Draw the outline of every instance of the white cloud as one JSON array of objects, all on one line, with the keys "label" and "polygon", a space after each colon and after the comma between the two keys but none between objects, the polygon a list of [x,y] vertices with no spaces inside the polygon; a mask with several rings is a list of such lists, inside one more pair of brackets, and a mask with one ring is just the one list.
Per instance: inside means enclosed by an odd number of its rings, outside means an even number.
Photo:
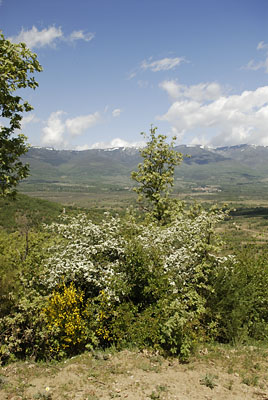
[{"label": "white cloud", "polygon": [[34,26],[29,30],[24,30],[24,27],[18,35],[9,38],[13,43],[25,42],[29,48],[39,48],[47,46],[54,46],[59,40],[68,42],[72,43],[78,40],[83,40],[87,42],[94,38],[95,34],[91,33],[86,33],[82,30],[74,31],[68,36],[64,36],[61,27],[50,26],[50,27],[39,30]]},{"label": "white cloud", "polygon": [[119,109],[114,109],[112,112],[112,116],[115,117],[119,117],[122,111],[122,110],[118,108]]},{"label": "white cloud", "polygon": [[28,124],[31,123],[39,122],[39,119],[34,115],[36,114],[31,113],[31,114],[24,116],[21,122],[22,129],[23,128]]},{"label": "white cloud", "polygon": [[191,140],[190,144],[195,145],[199,145],[208,146],[210,144],[208,138],[204,135],[200,135],[195,137]]},{"label": "white cloud", "polygon": [[95,34],[90,32],[89,33],[85,33],[83,30],[79,30],[77,31],[73,31],[69,37],[69,39],[71,42],[79,40],[83,40],[87,42],[91,41],[95,36]]},{"label": "white cloud", "polygon": [[181,99],[186,98],[198,101],[214,100],[220,97],[222,93],[222,89],[220,85],[216,82],[208,83],[201,83],[196,85],[188,86],[180,84],[173,80],[168,81],[163,81],[158,85],[167,92],[171,98],[176,99]]},{"label": "white cloud", "polygon": [[[145,146],[145,142],[144,141],[130,142],[120,138],[115,138],[108,142],[99,142],[93,144],[93,145],[86,147],[89,149],[102,149],[111,148],[130,147],[141,147]],[[83,149],[85,149],[85,146],[83,146]],[[80,148],[78,149],[81,149],[81,145]]]},{"label": "white cloud", "polygon": [[66,120],[66,127],[71,134],[75,136],[75,135],[79,135],[85,130],[94,126],[98,123],[99,123],[101,119],[100,114],[99,112],[95,112],[94,114],[85,115],[76,117],[76,118]]},{"label": "white cloud", "polygon": [[175,68],[181,64],[185,62],[188,62],[184,57],[164,58],[157,60],[153,61],[151,56],[148,60],[143,60],[138,68],[135,69],[131,71],[128,75],[128,79],[132,79],[133,78],[140,72],[144,71],[149,70],[153,72],[166,71],[171,70]]},{"label": "white cloud", "polygon": [[182,138],[186,133],[195,135],[194,141],[201,140],[206,141],[214,145],[232,145],[242,143],[247,143],[264,145],[268,145],[268,86],[258,88],[254,91],[245,91],[239,95],[222,96],[208,103],[203,99],[196,100],[192,98],[186,99],[179,99],[172,104],[166,114],[159,117],[159,119],[169,122],[171,125],[172,132]]},{"label": "white cloud", "polygon": [[256,71],[265,67],[265,61],[256,62],[254,59],[252,59],[243,67],[241,68],[243,69]]},{"label": "white cloud", "polygon": [[170,70],[173,69],[181,64],[181,63],[186,61],[184,57],[176,57],[174,58],[165,58],[158,60],[154,61],[153,62],[151,58],[148,60],[144,60],[141,64],[141,68],[142,70],[146,70],[148,69],[154,72]]},{"label": "white cloud", "polygon": [[63,37],[63,34],[61,28],[57,28],[53,26],[44,29],[39,31],[34,25],[31,30],[26,30],[22,29],[18,36],[9,38],[13,42],[19,43],[20,42],[25,42],[28,47],[32,48],[36,47],[37,48],[55,44],[55,41]]},{"label": "white cloud", "polygon": [[63,121],[62,122],[62,117],[65,113],[62,111],[58,111],[51,113],[51,114],[47,122],[47,125],[43,128],[42,132],[43,132],[42,142],[44,145],[55,146],[61,146],[65,144],[66,144],[63,136],[65,129],[65,125]]},{"label": "white cloud", "polygon": [[267,44],[263,41],[262,41],[258,43],[257,50],[264,50],[262,49],[268,50],[268,44]]},{"label": "white cloud", "polygon": [[87,144],[83,144],[85,145],[79,145],[75,147],[75,150],[80,151],[89,150],[90,148],[91,147]]},{"label": "white cloud", "polygon": [[252,59],[244,66],[242,66],[242,69],[257,71],[257,70],[264,69],[266,74],[267,72],[268,74],[268,44],[263,41],[260,41],[257,46],[257,50],[261,50],[265,51],[265,59],[260,61],[256,61],[253,59]]},{"label": "white cloud", "polygon": [[71,119],[66,119],[66,112],[62,111],[57,111],[51,113],[47,121],[45,126],[42,131],[42,143],[46,145],[58,147],[67,147],[70,136],[66,138],[66,134],[68,133],[72,136],[77,136],[81,134],[85,130],[94,126],[101,121],[101,117],[99,111],[92,114],[81,116],[76,117]]}]

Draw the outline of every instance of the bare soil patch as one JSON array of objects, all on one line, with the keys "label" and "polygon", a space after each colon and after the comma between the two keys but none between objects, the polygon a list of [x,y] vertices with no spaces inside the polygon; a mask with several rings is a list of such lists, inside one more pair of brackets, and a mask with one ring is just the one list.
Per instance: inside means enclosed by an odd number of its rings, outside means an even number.
[{"label": "bare soil patch", "polygon": [[11,400],[50,399],[105,400],[117,398],[132,400],[142,399],[181,400],[240,400],[268,400],[268,350],[263,347],[252,347],[231,348],[224,346],[216,346],[199,350],[195,356],[187,363],[180,363],[177,358],[164,358],[159,355],[145,351],[141,352],[125,350],[117,353],[101,352],[87,353],[59,363],[16,362],[0,368],[0,399]]}]

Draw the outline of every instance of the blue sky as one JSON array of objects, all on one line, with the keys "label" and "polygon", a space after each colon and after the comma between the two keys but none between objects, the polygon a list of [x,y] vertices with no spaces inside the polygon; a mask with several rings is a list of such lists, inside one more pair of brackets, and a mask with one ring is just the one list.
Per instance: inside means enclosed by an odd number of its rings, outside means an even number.
[{"label": "blue sky", "polygon": [[36,54],[44,70],[36,76],[40,88],[35,91],[25,90],[22,94],[34,107],[34,111],[24,116],[23,131],[32,145],[71,149],[79,149],[136,145],[142,140],[141,131],[148,132],[151,124],[159,128],[158,132],[177,136],[179,143],[219,146],[245,143],[268,145],[268,0],[78,0],[74,1],[68,0],[0,0],[0,26],[5,36],[14,42],[25,41]]}]

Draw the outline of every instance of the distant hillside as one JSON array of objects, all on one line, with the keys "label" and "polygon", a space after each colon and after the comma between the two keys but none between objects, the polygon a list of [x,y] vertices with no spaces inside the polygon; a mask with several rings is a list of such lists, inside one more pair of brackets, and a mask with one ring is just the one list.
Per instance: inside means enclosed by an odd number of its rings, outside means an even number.
[{"label": "distant hillside", "polygon": [[[26,191],[58,190],[67,191],[80,191],[97,192],[101,190],[129,190],[133,183],[130,178],[130,174],[141,160],[138,149],[131,148],[98,149],[81,151],[59,150],[32,147],[26,155],[22,157],[23,162],[29,162],[31,174],[21,185],[21,190]],[[201,146],[191,146],[181,145],[175,149],[190,157],[186,157],[181,165],[175,170],[176,182],[175,189],[217,191],[226,190],[241,190],[242,185],[247,185],[246,190],[255,190],[254,187],[259,184],[262,188],[266,188],[268,169],[268,147],[245,145],[218,148],[214,149]]]},{"label": "distant hillside", "polygon": [[9,199],[0,199],[0,227],[10,232],[17,230],[21,230],[24,231],[33,228],[39,227],[43,223],[50,223],[56,219],[63,209],[62,205],[44,200],[31,198],[22,194],[18,194],[15,200]]}]

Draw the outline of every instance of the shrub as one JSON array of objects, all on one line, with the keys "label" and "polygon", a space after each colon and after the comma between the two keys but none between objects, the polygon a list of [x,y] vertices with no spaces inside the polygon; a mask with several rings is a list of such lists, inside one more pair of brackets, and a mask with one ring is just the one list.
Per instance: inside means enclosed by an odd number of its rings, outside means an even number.
[{"label": "shrub", "polygon": [[257,253],[254,246],[238,254],[236,263],[226,263],[225,267],[217,270],[213,277],[213,291],[208,301],[208,307],[211,311],[212,318],[218,322],[218,328],[216,338],[221,341],[228,342],[240,342],[247,341],[250,337],[258,340],[267,339],[268,333],[267,322],[268,324],[268,260],[265,254],[261,255]]},{"label": "shrub", "polygon": [[46,348],[47,332],[45,328],[44,318],[42,314],[42,310],[45,305],[48,292],[46,285],[42,285],[43,262],[47,255],[47,248],[56,240],[47,233],[28,232],[27,241],[25,236],[17,232],[9,234],[3,231],[0,233],[0,289],[0,360],[5,361],[13,357],[23,357],[28,356],[38,359],[47,357]]},{"label": "shrub", "polygon": [[84,304],[84,293],[76,288],[72,282],[68,287],[64,283],[55,290],[49,298],[46,306],[43,310],[45,317],[47,329],[53,341],[50,340],[50,351],[56,355],[71,354],[75,348],[77,352],[83,346],[86,340],[86,332],[85,323],[83,318]]},{"label": "shrub", "polygon": [[3,363],[11,359],[18,358],[32,357],[37,360],[47,358],[46,347],[46,343],[48,339],[48,334],[45,328],[44,319],[42,314],[42,310],[45,304],[46,297],[39,295],[34,289],[26,291],[28,292],[23,295],[21,295],[11,313],[1,318],[0,319],[0,359]]},{"label": "shrub", "polygon": [[129,298],[140,304],[155,301],[164,293],[174,293],[179,292],[181,286],[199,277],[200,291],[205,284],[209,270],[219,264],[226,262],[227,258],[216,256],[217,246],[211,244],[211,237],[215,224],[224,218],[224,213],[207,212],[201,209],[197,215],[185,212],[178,215],[170,225],[161,226],[153,222],[139,222],[136,218],[129,216],[123,218],[107,216],[100,225],[94,225],[84,214],[77,217],[64,217],[62,224],[53,224],[50,228],[64,239],[56,245],[50,248],[51,256],[47,262],[44,283],[52,289],[56,287],[63,279],[67,282],[73,282],[85,291],[85,296],[92,298],[98,295],[101,289],[107,291],[109,296],[113,296],[118,299]]},{"label": "shrub", "polygon": [[7,234],[3,229],[0,232],[0,318],[10,313],[13,306],[18,300],[19,286],[19,279],[21,259],[20,256],[20,252],[23,248],[23,246],[20,235],[17,233],[11,234]]},{"label": "shrub", "polygon": [[[52,224],[51,229],[61,235],[63,240],[51,248],[51,256],[47,262],[44,283],[54,290],[63,279],[67,286],[73,281],[76,287],[83,291],[90,317],[87,322],[89,331],[93,333],[102,347],[112,343],[124,343],[128,335],[137,344],[161,347],[170,353],[187,357],[197,338],[197,332],[206,335],[206,328],[214,326],[207,316],[206,303],[214,289],[212,285],[214,272],[219,273],[231,259],[230,257],[218,257],[217,252],[220,247],[216,241],[212,241],[215,225],[224,218],[224,213],[214,209],[208,212],[196,207],[175,216],[170,224],[163,226],[154,221],[141,221],[134,215],[129,214],[123,218],[107,216],[100,225],[95,225],[84,215],[69,218],[65,216],[61,224]],[[126,320],[133,321],[131,329],[127,327],[125,322],[118,321],[122,316],[122,304],[128,311]],[[150,327],[146,327],[146,317],[150,322]],[[125,329],[129,332],[126,336]]]},{"label": "shrub", "polygon": [[[220,243],[213,239],[215,225],[224,218],[224,213],[218,210],[205,211],[197,206],[187,211],[183,210],[178,214],[173,214],[169,224],[161,225],[154,219],[146,218],[142,220],[130,213],[120,218],[107,215],[100,224],[94,224],[85,214],[74,217],[62,215],[62,221],[46,228],[54,234],[42,234],[54,239],[48,250],[42,248],[41,235],[32,240],[29,253],[22,264],[23,274],[19,274],[23,288],[18,301],[13,304],[10,315],[0,320],[1,338],[8,337],[3,354],[13,353],[17,356],[31,355],[37,358],[58,358],[98,346],[105,347],[113,344],[120,347],[130,344],[140,347],[150,347],[186,359],[198,341],[208,337],[213,330],[215,337],[219,337],[224,325],[223,314],[220,301],[221,279],[226,279],[224,274],[233,263],[232,257],[219,257]],[[218,307],[213,307],[213,300]]]},{"label": "shrub", "polygon": [[100,290],[109,290],[114,273],[124,249],[123,237],[119,234],[120,226],[120,220],[112,217],[106,219],[99,225],[92,223],[84,213],[74,217],[70,217],[66,215],[62,215],[62,223],[55,223],[47,227],[48,230],[57,233],[63,240],[50,248],[52,256],[47,260],[46,267],[46,274],[44,282],[50,289],[54,289],[64,279],[65,283],[73,282],[85,292],[85,296],[92,298],[99,295]]}]

